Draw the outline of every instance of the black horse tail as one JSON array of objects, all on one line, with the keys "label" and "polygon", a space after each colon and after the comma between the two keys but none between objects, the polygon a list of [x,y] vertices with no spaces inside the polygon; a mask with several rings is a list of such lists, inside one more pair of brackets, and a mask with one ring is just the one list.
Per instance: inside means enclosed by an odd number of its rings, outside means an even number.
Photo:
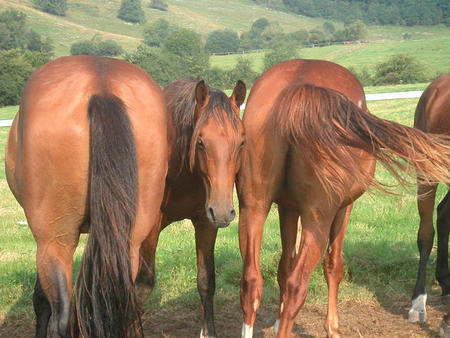
[{"label": "black horse tail", "polygon": [[86,337],[115,337],[144,336],[135,294],[130,257],[130,233],[136,218],[138,180],[136,148],[132,128],[124,102],[115,95],[106,95],[92,95],[88,105],[88,114],[90,122],[90,166],[89,170],[90,190],[89,200],[90,218],[90,233],[76,284],[73,335]]},{"label": "black horse tail", "polygon": [[313,169],[327,192],[333,192],[342,197],[348,193],[345,182],[342,182],[342,170],[352,174],[353,180],[365,187],[371,185],[385,191],[382,183],[372,179],[372,175],[365,171],[354,148],[358,148],[370,154],[387,168],[402,185],[409,185],[417,172],[419,178],[428,182],[450,182],[450,138],[443,135],[426,134],[419,130],[390,121],[381,119],[361,109],[340,93],[334,90],[310,85],[294,84],[283,90],[272,108],[273,123],[280,132],[281,137],[301,150]]}]

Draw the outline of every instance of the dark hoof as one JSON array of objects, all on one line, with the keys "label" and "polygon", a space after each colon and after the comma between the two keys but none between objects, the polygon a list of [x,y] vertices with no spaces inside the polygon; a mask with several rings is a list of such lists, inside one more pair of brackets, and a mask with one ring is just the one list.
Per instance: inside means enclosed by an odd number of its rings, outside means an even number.
[{"label": "dark hoof", "polygon": [[450,305],[450,294],[445,294],[447,295],[442,295],[441,297],[441,301],[443,304]]}]

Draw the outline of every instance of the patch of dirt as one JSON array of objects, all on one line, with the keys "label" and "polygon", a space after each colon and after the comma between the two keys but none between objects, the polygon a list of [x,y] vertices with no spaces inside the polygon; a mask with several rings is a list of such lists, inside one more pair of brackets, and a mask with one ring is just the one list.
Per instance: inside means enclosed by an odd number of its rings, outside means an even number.
[{"label": "patch of dirt", "polygon": [[[387,307],[376,302],[365,304],[358,304],[351,302],[340,304],[339,308],[342,337],[438,337],[440,321],[445,313],[450,310],[448,306],[441,304],[439,295],[429,295],[428,304],[428,322],[424,324],[413,324],[408,322],[407,317],[410,301],[405,299]],[[146,312],[143,316],[143,323],[146,337],[198,337],[200,332],[201,316],[200,309],[191,310],[181,307],[175,307],[152,312]],[[325,336],[323,325],[326,314],[326,306],[319,306],[305,305],[297,317],[293,337],[302,337]],[[218,305],[215,310],[215,316],[216,328],[218,337],[240,337],[242,321],[241,308],[237,305],[230,306]],[[254,337],[274,337],[272,327],[277,315],[277,304],[263,304],[258,313],[256,324],[254,330]],[[8,318],[0,326],[0,337],[31,337],[34,333],[34,321],[21,318]]]}]

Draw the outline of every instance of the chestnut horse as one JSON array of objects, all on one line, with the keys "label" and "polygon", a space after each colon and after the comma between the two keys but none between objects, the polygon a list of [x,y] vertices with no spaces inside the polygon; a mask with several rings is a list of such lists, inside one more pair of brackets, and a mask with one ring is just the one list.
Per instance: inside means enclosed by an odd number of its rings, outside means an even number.
[{"label": "chestnut horse", "polygon": [[[420,260],[417,279],[412,298],[412,307],[409,312],[409,322],[426,322],[426,292],[425,288],[426,266],[433,244],[434,235],[433,216],[437,184],[418,183],[418,193],[419,197],[417,201],[420,218],[420,224],[418,234],[418,246],[420,254]],[[420,98],[416,109],[414,127],[428,133],[443,134],[450,135],[450,73],[438,78],[428,86]],[[448,266],[448,240],[450,228],[450,205],[449,192],[438,206],[437,229],[438,238],[437,247],[437,255],[436,278],[441,286],[443,302],[450,303],[450,278]]]},{"label": "chestnut horse", "polygon": [[[33,299],[37,320],[36,337],[47,337],[47,328],[51,337],[64,337],[68,335],[91,337],[135,336],[143,334],[133,283],[139,268],[139,250],[142,242],[153,228],[158,227],[168,165],[167,120],[165,103],[159,86],[141,69],[124,61],[114,59],[85,56],[71,56],[54,60],[36,70],[27,82],[19,110],[10,131],[6,153],[6,175],[12,192],[23,208],[29,225],[37,243],[37,277]],[[90,231],[77,282],[71,323],[71,305],[73,256],[81,232]]]},{"label": "chestnut horse", "polygon": [[151,233],[143,244],[141,254],[144,259],[138,278],[138,283],[144,296],[150,294],[155,282],[154,264],[156,248],[159,232],[172,222],[184,219],[190,219],[194,225],[197,257],[197,283],[203,310],[203,322],[200,337],[215,337],[215,330],[213,318],[213,299],[215,288],[214,247],[218,228],[227,226],[235,217],[235,211],[233,205],[233,190],[236,174],[240,167],[241,150],[244,142],[244,128],[239,116],[240,106],[245,99],[246,89],[243,81],[238,81],[233,93],[229,98],[221,91],[207,87],[203,81],[198,82],[181,80],[170,84],[163,90],[167,104],[169,118],[168,122],[169,142],[172,148],[166,185],[164,202],[162,207],[163,215],[160,228]]},{"label": "chestnut horse", "polygon": [[[241,302],[244,318],[242,333],[244,337],[252,336],[256,312],[260,305],[263,282],[260,267],[260,250],[264,223],[273,201],[278,204],[282,245],[282,254],[278,269],[278,281],[280,288],[280,320],[274,325],[279,337],[288,337],[293,328],[295,318],[305,300],[309,278],[328,245],[324,261],[324,272],[329,290],[328,310],[325,326],[328,336],[337,336],[339,332],[337,305],[338,286],[343,276],[342,244],[353,202],[371,185],[383,189],[382,185],[372,179],[376,159],[381,162],[404,184],[406,180],[396,171],[406,170],[409,164],[434,181],[448,181],[450,177],[448,170],[450,148],[449,143],[438,143],[436,137],[370,115],[366,107],[363,88],[357,79],[345,68],[326,61],[312,60],[291,60],[279,64],[266,71],[255,83],[249,96],[243,118],[246,138],[241,168],[237,176],[237,189],[240,205],[239,233],[241,254],[243,259],[243,275],[241,281]],[[397,155],[408,163],[397,160]]]}]

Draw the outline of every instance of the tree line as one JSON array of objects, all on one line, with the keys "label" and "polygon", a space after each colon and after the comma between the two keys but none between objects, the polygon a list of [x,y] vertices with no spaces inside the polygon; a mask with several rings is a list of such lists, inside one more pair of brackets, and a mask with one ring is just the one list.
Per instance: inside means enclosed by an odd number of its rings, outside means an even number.
[{"label": "tree line", "polygon": [[391,0],[253,0],[254,2],[264,4],[269,7],[279,10],[289,11],[310,17],[319,17],[332,20],[342,21],[347,24],[353,23],[357,20],[361,20],[368,24],[393,25],[405,25],[409,26],[420,25],[435,25],[441,23],[450,26],[450,8],[448,0],[399,0],[395,1]]}]

